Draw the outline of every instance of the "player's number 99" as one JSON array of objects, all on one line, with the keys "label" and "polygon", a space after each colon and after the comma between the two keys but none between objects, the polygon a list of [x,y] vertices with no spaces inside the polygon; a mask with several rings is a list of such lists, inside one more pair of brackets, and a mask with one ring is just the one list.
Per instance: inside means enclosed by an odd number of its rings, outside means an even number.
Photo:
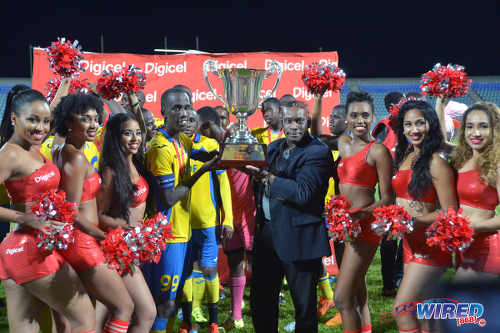
[{"label": "player's number 99", "polygon": [[165,292],[170,290],[174,292],[178,289],[179,281],[179,276],[174,274],[173,278],[169,275],[163,275],[160,280],[161,286],[162,284],[161,292]]}]

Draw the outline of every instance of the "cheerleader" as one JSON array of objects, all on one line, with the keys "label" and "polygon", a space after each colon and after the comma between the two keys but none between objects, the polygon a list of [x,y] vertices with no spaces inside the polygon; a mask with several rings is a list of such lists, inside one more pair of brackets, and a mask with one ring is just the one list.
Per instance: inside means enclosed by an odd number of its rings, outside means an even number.
[{"label": "cheerleader", "polygon": [[494,103],[477,103],[468,108],[464,115],[458,138],[458,144],[451,158],[452,164],[458,172],[457,183],[457,189],[459,204],[463,210],[463,214],[467,216],[476,232],[472,245],[464,252],[459,254],[457,258],[457,271],[455,279],[461,281],[497,279],[500,274],[500,238],[498,232],[500,228],[500,219],[495,216],[495,208],[499,204],[500,172],[500,111]]},{"label": "cheerleader", "polygon": [[80,229],[75,229],[75,242],[71,244],[68,250],[61,252],[66,261],[74,268],[88,291],[108,308],[110,315],[104,327],[104,333],[123,332],[127,330],[133,310],[133,303],[122,280],[116,271],[109,269],[105,263],[105,259],[97,239],[104,239],[104,233],[98,227],[98,216],[96,196],[101,186],[101,178],[88,162],[83,153],[85,142],[95,140],[98,124],[98,114],[102,113],[103,105],[96,96],[88,94],[76,94],[63,97],[54,111],[55,132],[65,139],[64,145],[53,148],[53,159],[61,172],[61,187],[67,194],[68,201],[78,203],[78,212],[74,221]]},{"label": "cheerleader", "polygon": [[[420,331],[417,319],[411,311],[404,310],[408,304],[430,297],[431,287],[435,285],[439,278],[451,264],[451,254],[436,248],[429,248],[425,242],[425,230],[435,219],[438,213],[438,207],[447,210],[450,206],[457,210],[457,205],[454,176],[451,166],[439,153],[443,143],[443,137],[440,131],[440,124],[436,113],[430,105],[423,101],[409,101],[402,106],[398,114],[396,131],[397,139],[395,158],[395,167],[397,171],[392,180],[392,186],[396,194],[396,204],[402,206],[412,215],[415,228],[404,240],[403,247],[403,254],[405,266],[403,279],[397,293],[394,304],[393,313],[400,332],[412,333],[423,332],[429,332],[429,327],[424,328]],[[429,326],[427,321],[423,326]]]},{"label": "cheerleader", "polygon": [[[127,229],[139,226],[143,220],[149,188],[147,181],[143,177],[143,155],[139,153],[142,141],[142,135],[138,121],[135,116],[129,113],[123,113],[115,116],[107,123],[100,164],[100,171],[103,182],[101,190],[98,196],[98,204],[100,225],[109,228],[121,227]],[[136,267],[133,273],[123,275],[122,279],[134,303],[133,319],[127,332],[149,332],[156,316],[156,308],[153,298],[141,272],[140,268]],[[100,319],[104,323],[107,310],[98,302],[98,327]]]},{"label": "cheerleader", "polygon": [[[341,193],[345,195],[350,202],[353,209],[352,218],[360,221],[362,232],[354,241],[346,243],[335,291],[335,304],[341,314],[345,332],[371,332],[371,322],[367,299],[365,276],[380,241],[380,237],[371,230],[372,212],[376,207],[390,204],[394,198],[391,186],[392,160],[389,152],[386,147],[381,144],[375,143],[370,134],[370,129],[373,122],[374,114],[373,99],[367,92],[349,92],[346,103],[348,128],[352,133],[352,137],[344,133],[338,140],[338,149],[342,159],[338,166],[338,173]],[[375,186],[378,182],[381,198],[378,202],[374,201]]]},{"label": "cheerleader", "polygon": [[40,332],[39,324],[40,312],[44,303],[62,314],[67,318],[72,332],[95,332],[95,320],[92,305],[83,285],[75,272],[56,251],[45,256],[37,246],[37,234],[44,228],[60,228],[62,223],[47,220],[41,221],[30,213],[30,206],[38,194],[54,189],[59,186],[60,175],[58,168],[39,153],[38,148],[50,130],[50,110],[45,98],[40,92],[21,86],[14,86],[8,94],[6,107],[1,126],[0,175],[0,182],[4,183],[12,202],[11,209],[0,207],[0,218],[4,223],[13,222],[19,225],[16,231],[11,232],[0,245],[0,278],[6,293],[9,328],[11,332]]}]

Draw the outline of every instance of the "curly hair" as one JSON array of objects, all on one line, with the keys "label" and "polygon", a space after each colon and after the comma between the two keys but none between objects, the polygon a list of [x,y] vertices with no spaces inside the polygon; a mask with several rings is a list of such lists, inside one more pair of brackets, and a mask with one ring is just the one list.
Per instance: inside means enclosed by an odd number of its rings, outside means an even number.
[{"label": "curly hair", "polygon": [[488,146],[479,155],[477,164],[482,180],[489,185],[496,186],[497,174],[497,169],[500,162],[500,110],[496,104],[489,102],[482,102],[473,104],[464,112],[462,124],[459,130],[458,140],[458,144],[451,157],[451,162],[454,168],[458,171],[472,156],[473,152],[471,147],[466,143],[465,136],[465,126],[467,118],[472,111],[482,111],[487,115],[492,133],[492,140]]},{"label": "curly hair", "polygon": [[[133,120],[139,123],[135,115],[128,113],[121,113],[114,116],[107,122],[99,166],[101,177],[103,170],[107,167],[112,171],[114,184],[111,209],[108,213],[113,217],[119,217],[129,221],[130,212],[129,208],[134,199],[134,193],[137,189],[136,185],[132,183],[130,176],[130,168],[128,160],[122,144],[121,145],[122,125],[129,120]],[[144,175],[144,163],[142,151],[142,142],[138,153],[133,156],[133,162],[140,175]]]},{"label": "curly hair", "polygon": [[97,97],[95,95],[78,93],[80,94],[71,94],[63,97],[55,109],[53,114],[54,120],[55,132],[64,138],[68,134],[68,128],[66,122],[71,116],[76,114],[80,115],[85,113],[90,109],[95,109],[100,116],[104,113],[103,102]]},{"label": "curly hair", "polygon": [[345,106],[347,111],[349,110],[349,107],[351,103],[358,102],[365,102],[369,104],[373,113],[375,112],[373,98],[368,92],[364,91],[352,91],[348,93]]},{"label": "curly hair", "polygon": [[396,127],[397,141],[395,156],[395,169],[397,170],[406,158],[413,150],[413,146],[409,144],[404,133],[404,120],[405,116],[410,110],[417,109],[421,112],[424,118],[429,125],[429,129],[423,140],[419,155],[414,160],[412,164],[412,177],[408,187],[408,191],[413,198],[418,199],[424,196],[426,192],[432,185],[432,177],[430,173],[430,164],[434,153],[438,152],[442,146],[444,140],[440,128],[439,120],[434,110],[431,105],[424,101],[409,101],[402,106],[398,114]]}]

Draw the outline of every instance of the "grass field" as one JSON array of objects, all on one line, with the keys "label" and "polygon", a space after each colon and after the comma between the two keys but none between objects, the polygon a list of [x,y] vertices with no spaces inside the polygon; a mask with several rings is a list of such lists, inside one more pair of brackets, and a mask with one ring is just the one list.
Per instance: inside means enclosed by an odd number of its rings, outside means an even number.
[{"label": "grass field", "polygon": [[[393,298],[382,297],[381,294],[382,283],[380,269],[380,255],[377,253],[367,275],[367,279],[370,307],[372,315],[373,327],[373,332],[397,332],[394,322],[390,316],[390,322],[385,322],[379,318],[385,314],[390,313],[392,305]],[[280,306],[280,323],[279,321],[280,332],[285,332],[284,327],[289,323],[294,321],[294,308],[288,291],[285,292],[286,304]],[[251,321],[249,302],[249,288],[246,289],[245,296],[245,306],[243,309],[243,318],[245,322],[245,328],[231,331],[236,333],[245,332],[253,332],[253,327]],[[338,311],[332,308],[321,320],[319,332],[342,332],[341,326],[335,327],[327,327],[323,324]],[[229,316],[230,310],[230,298],[226,297],[220,301],[219,320],[221,323]],[[0,333],[9,333],[5,308],[0,308]],[[197,331],[200,333],[206,332],[208,328],[203,326]],[[0,288],[0,298],[5,301],[3,288]],[[225,291],[229,294],[228,287]],[[173,332],[177,332],[176,328]]]}]

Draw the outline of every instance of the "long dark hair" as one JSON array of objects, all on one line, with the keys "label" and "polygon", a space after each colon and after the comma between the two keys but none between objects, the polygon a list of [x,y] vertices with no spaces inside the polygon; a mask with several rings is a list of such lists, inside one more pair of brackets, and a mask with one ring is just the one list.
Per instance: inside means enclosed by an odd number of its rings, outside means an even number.
[{"label": "long dark hair", "polygon": [[45,97],[38,91],[34,90],[27,86],[22,84],[20,84],[12,87],[9,91],[7,97],[5,108],[0,127],[0,147],[4,145],[10,138],[14,132],[14,128],[11,121],[11,113],[18,115],[19,110],[27,104],[37,101],[42,101],[47,102]]},{"label": "long dark hair", "polygon": [[423,197],[432,184],[432,177],[430,173],[430,164],[433,154],[439,151],[443,143],[443,137],[440,128],[439,120],[434,110],[431,105],[424,101],[409,101],[402,106],[398,114],[396,132],[398,141],[397,142],[395,156],[395,168],[398,169],[409,153],[413,152],[413,146],[409,144],[404,133],[404,118],[407,112],[413,109],[418,109],[422,114],[429,125],[429,130],[425,136],[421,147],[419,156],[416,157],[412,165],[412,177],[408,186],[408,190],[411,196],[416,199]]},{"label": "long dark hair", "polygon": [[[109,212],[110,216],[122,218],[128,221],[130,213],[129,208],[134,199],[134,193],[137,189],[136,185],[132,183],[130,176],[130,166],[125,152],[121,142],[121,137],[122,125],[129,120],[133,120],[139,123],[135,115],[128,113],[121,113],[113,116],[107,123],[101,154],[99,169],[101,174],[106,167],[111,169],[113,176],[113,181],[114,185],[112,206]],[[138,153],[133,156],[133,162],[139,173],[144,176],[144,163],[142,151],[142,142]]]}]

